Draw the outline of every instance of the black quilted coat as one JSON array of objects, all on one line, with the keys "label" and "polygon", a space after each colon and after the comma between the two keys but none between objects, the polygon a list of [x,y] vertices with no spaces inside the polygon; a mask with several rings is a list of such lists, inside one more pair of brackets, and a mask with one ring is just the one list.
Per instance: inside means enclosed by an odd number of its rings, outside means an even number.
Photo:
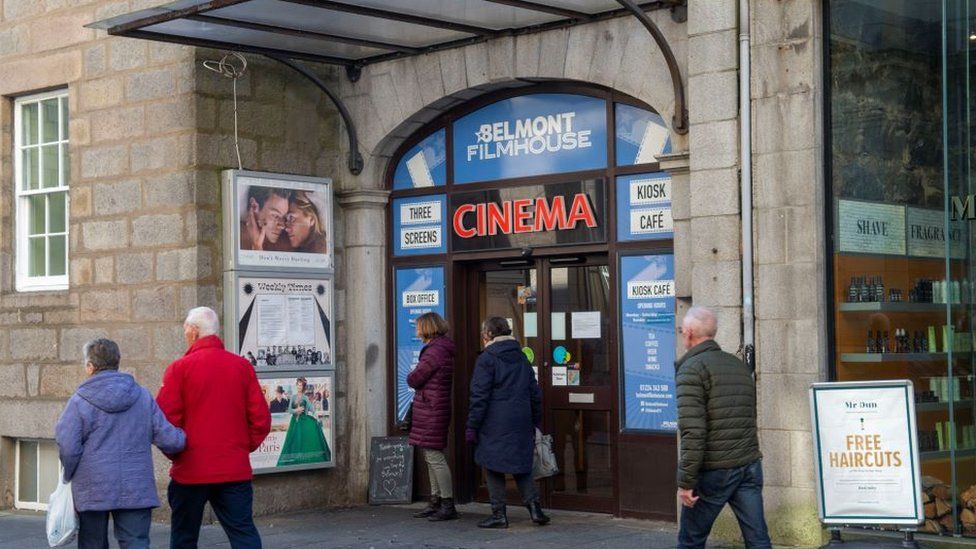
[{"label": "black quilted coat", "polygon": [[700,470],[726,469],[742,466],[761,458],[757,433],[756,385],[751,371],[739,358],[723,351],[714,340],[709,340],[692,347],[677,363],[676,384],[677,388],[678,422],[681,449],[677,479],[679,487],[689,489],[696,488]]},{"label": "black quilted coat", "polygon": [[447,446],[448,431],[451,420],[452,405],[451,401],[454,367],[455,345],[452,340],[445,336],[439,336],[427,343],[421,351],[418,364],[407,378],[408,385],[415,390],[412,407],[412,424],[409,435],[409,444],[423,448],[442,450]]}]

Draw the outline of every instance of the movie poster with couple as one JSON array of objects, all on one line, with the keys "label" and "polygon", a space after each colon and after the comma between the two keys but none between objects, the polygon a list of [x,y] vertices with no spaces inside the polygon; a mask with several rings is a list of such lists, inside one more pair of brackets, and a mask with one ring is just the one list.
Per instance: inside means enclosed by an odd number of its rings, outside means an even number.
[{"label": "movie poster with couple", "polygon": [[258,373],[273,372],[301,372],[319,370],[330,370],[334,368],[333,335],[333,288],[331,279],[294,276],[290,277],[256,274],[249,276],[236,273],[236,306],[237,324],[233,326],[240,355],[248,360]]},{"label": "movie poster with couple", "polygon": [[303,469],[319,467],[331,467],[335,465],[334,442],[334,390],[333,377],[329,375],[307,377],[298,375],[293,377],[261,377],[259,382],[272,417],[272,427],[270,433],[262,444],[250,457],[252,468],[257,472],[268,472],[292,469]]},{"label": "movie poster with couple", "polygon": [[228,254],[228,270],[316,271],[331,271],[333,267],[333,212],[331,180],[327,179],[234,170],[228,170],[224,172],[225,217],[227,249],[236,250],[236,254]]}]

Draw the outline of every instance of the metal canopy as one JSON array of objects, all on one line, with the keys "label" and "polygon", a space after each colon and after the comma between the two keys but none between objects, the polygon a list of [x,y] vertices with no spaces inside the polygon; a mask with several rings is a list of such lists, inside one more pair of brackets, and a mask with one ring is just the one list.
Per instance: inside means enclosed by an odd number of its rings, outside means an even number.
[{"label": "metal canopy", "polygon": [[[632,15],[631,11],[617,0],[232,0],[179,0],[162,6],[137,11],[92,23],[89,27],[107,31],[111,35],[124,36],[280,56],[346,66],[353,77],[364,65],[470,44],[495,38],[575,25],[609,18]],[[684,4],[684,0],[657,0],[638,4],[642,11],[673,7]]]},{"label": "metal canopy", "polygon": [[[188,45],[261,54],[287,65],[300,73],[323,91],[336,104],[347,130],[350,146],[348,163],[351,173],[359,174],[364,163],[358,149],[355,125],[341,101],[312,73],[293,61],[302,60],[345,66],[349,79],[356,81],[365,65],[468,45],[500,37],[532,33],[624,16],[635,16],[646,27],[663,53],[669,68],[675,93],[675,111],[672,129],[679,134],[687,133],[688,122],[683,85],[677,63],[663,35],[647,15],[647,10],[684,8],[685,0],[658,0],[639,3],[635,0],[212,0],[178,0],[162,6],[141,10],[91,23],[87,27],[105,30],[111,35],[178,43]],[[672,17],[683,21],[684,13],[673,11]]]}]

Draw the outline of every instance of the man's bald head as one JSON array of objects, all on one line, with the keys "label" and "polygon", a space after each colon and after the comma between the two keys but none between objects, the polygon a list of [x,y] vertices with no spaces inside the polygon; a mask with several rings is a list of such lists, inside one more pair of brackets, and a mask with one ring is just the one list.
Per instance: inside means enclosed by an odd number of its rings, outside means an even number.
[{"label": "man's bald head", "polygon": [[703,341],[713,339],[717,333],[718,323],[717,317],[711,309],[703,306],[695,306],[686,311],[682,324],[682,337],[685,343],[687,349]]}]

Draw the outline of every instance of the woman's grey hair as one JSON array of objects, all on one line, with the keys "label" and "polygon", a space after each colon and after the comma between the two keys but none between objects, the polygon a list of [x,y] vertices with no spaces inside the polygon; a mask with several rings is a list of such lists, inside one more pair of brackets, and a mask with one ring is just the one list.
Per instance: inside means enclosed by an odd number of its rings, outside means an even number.
[{"label": "woman's grey hair", "polygon": [[499,336],[511,335],[512,331],[507,320],[496,316],[487,318],[482,325],[482,333],[492,339]]},{"label": "woman's grey hair", "polygon": [[111,370],[118,370],[121,357],[119,347],[114,341],[104,338],[99,338],[90,341],[85,344],[83,348],[83,352],[86,364],[91,363],[96,371]]},{"label": "woman's grey hair", "polygon": [[718,325],[717,315],[710,309],[703,306],[692,306],[685,314],[683,323],[694,330],[695,334],[701,337],[714,338],[717,333]]},{"label": "woman's grey hair", "polygon": [[218,334],[220,328],[219,319],[215,311],[207,307],[199,307],[189,310],[184,324],[193,326],[198,329],[200,338]]}]

